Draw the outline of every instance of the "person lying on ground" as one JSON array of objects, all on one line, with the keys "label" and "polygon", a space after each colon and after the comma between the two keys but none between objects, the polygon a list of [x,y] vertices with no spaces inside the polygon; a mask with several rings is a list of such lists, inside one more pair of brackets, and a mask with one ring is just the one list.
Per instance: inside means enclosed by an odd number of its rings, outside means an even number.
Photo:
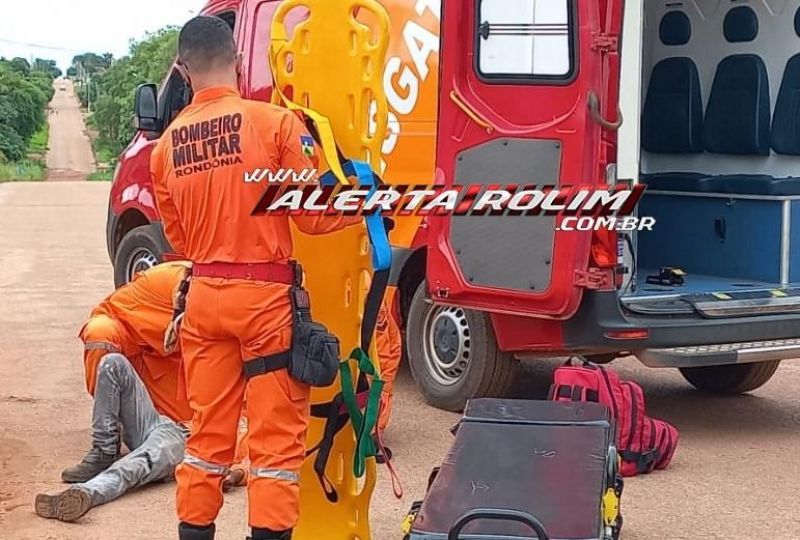
[{"label": "person lying on ground", "polygon": [[[112,501],[133,489],[149,483],[172,479],[176,465],[182,461],[192,413],[182,386],[182,362],[175,338],[169,351],[164,335],[172,320],[174,294],[187,273],[188,263],[175,262],[163,264],[138,274],[131,283],[114,292],[94,309],[89,320],[81,330],[80,337],[84,344],[84,362],[87,392],[94,397],[92,424],[92,447],[82,461],[62,471],[62,481],[73,484],[69,489],[53,495],[39,494],[35,500],[35,512],[42,517],[73,522],[94,507]],[[243,482],[241,474],[226,479],[228,488]],[[121,456],[121,442],[131,451],[127,455]]]}]

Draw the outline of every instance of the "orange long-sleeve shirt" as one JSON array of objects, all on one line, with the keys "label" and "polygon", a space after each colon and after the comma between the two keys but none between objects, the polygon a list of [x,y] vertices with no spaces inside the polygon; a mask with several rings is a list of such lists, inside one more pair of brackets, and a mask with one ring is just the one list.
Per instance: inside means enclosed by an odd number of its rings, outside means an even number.
[{"label": "orange long-sleeve shirt", "polygon": [[[164,335],[173,314],[173,295],[184,275],[188,263],[174,262],[160,265],[139,274],[128,284],[115,291],[100,303],[92,312],[90,319],[81,330],[80,336],[84,343],[97,342],[109,342],[126,355],[146,386],[157,409],[176,421],[188,421],[193,416],[182,387],[181,359],[179,353],[167,354],[163,349]],[[101,350],[86,350],[85,361],[87,389],[93,394],[98,363],[107,351]]]},{"label": "orange long-sleeve shirt", "polygon": [[106,315],[122,323],[141,347],[162,356],[168,356],[163,347],[165,332],[173,314],[173,296],[185,274],[188,262],[168,262],[137,274],[132,281],[113,292],[92,311],[92,315]]},{"label": "orange long-sleeve shirt", "polygon": [[191,105],[184,109],[160,139],[151,157],[151,171],[157,203],[164,223],[165,233],[173,248],[187,258],[198,263],[222,262],[245,263],[284,261],[290,258],[293,250],[289,219],[293,219],[300,230],[311,235],[330,232],[361,221],[358,217],[322,216],[250,215],[264,194],[265,184],[245,181],[245,174],[260,169],[274,171],[292,169],[297,172],[316,168],[313,143],[298,117],[286,109],[265,103],[242,99],[235,89],[228,87],[214,87],[197,91]]}]

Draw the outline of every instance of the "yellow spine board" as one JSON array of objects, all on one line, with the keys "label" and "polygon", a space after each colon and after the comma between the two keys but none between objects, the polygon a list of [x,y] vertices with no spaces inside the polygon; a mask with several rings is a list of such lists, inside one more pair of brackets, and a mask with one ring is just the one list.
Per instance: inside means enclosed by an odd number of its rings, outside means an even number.
[{"label": "yellow spine board", "polygon": [[[348,354],[359,342],[360,326],[369,278],[370,258],[365,229],[360,227],[342,231],[330,235],[313,237],[302,234],[293,226],[293,234],[296,244],[295,253],[306,269],[307,287],[312,297],[312,311],[314,318],[327,326],[340,340],[343,354]],[[315,453],[305,461],[301,473],[301,519],[293,537],[297,540],[367,540],[371,538],[369,519],[369,507],[376,480],[376,464],[374,459],[367,460],[365,476],[359,480],[353,475],[353,463],[355,452],[355,433],[349,424],[337,435],[327,468],[326,475],[338,493],[338,503],[329,503],[313,469]],[[312,418],[306,446],[313,449],[321,439],[325,423],[323,419]],[[339,380],[332,387],[312,390],[312,404],[329,402],[339,390]],[[342,257],[342,253],[351,254],[346,258]]]},{"label": "yellow spine board", "polygon": [[[382,77],[389,37],[389,16],[376,0],[286,0],[281,3],[274,16],[269,60],[276,83],[272,101],[303,113],[312,118],[319,131],[325,160],[341,183],[346,181],[335,157],[337,144],[345,156],[368,161],[374,170],[379,170],[382,144],[388,129],[388,108],[383,88]],[[313,315],[339,337],[344,355],[358,346],[365,299],[371,277],[371,262],[368,236],[364,227],[354,227],[329,235],[315,237],[302,234],[293,226],[295,254],[306,270],[308,288],[311,294]],[[301,519],[293,537],[297,540],[370,540],[369,505],[376,479],[375,459],[368,460],[364,479],[355,479],[353,472],[355,436],[349,425],[337,435],[326,474],[338,493],[338,503],[328,501],[313,470],[314,453],[304,464],[301,474]],[[331,387],[312,391],[312,404],[329,402],[338,391],[339,381]],[[324,427],[324,420],[312,418],[307,444],[310,449],[320,441]],[[288,34],[284,23],[291,11],[305,8],[309,15]],[[373,339],[372,358],[376,359]]]},{"label": "yellow spine board", "polygon": [[[376,0],[289,0],[281,3],[274,16],[271,53],[274,76],[282,95],[291,89],[292,101],[301,107],[323,114],[329,121],[338,146],[347,157],[367,161],[376,172],[380,170],[382,145],[388,131],[388,106],[384,91],[382,77],[389,40],[389,14]],[[287,35],[284,22],[291,11],[302,7],[308,8],[308,17],[294,28],[291,37]],[[326,155],[330,163],[332,156]]]}]

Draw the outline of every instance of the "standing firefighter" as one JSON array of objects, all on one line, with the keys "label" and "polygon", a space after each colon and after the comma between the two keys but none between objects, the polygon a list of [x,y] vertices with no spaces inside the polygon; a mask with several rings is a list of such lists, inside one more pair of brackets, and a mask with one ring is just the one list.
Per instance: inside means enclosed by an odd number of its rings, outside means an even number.
[{"label": "standing firefighter", "polygon": [[[310,387],[292,378],[286,368],[266,362],[261,374],[245,379],[242,364],[289,350],[292,340],[292,304],[288,293],[296,273],[290,261],[293,249],[288,215],[250,216],[264,192],[256,183],[244,183],[244,174],[257,168],[313,170],[314,147],[299,118],[283,108],[242,99],[237,91],[238,61],[231,28],[220,18],[201,16],[186,23],[179,36],[179,60],[194,91],[193,102],[174,120],[153,153],[151,168],[158,203],[168,240],[175,249],[194,263],[181,337],[193,423],[183,463],[177,468],[177,510],[180,521],[179,535],[182,540],[205,540],[215,537],[214,522],[223,503],[221,485],[234,456],[240,408],[245,399],[249,424],[250,478],[248,482],[249,518],[253,540],[290,539],[299,516],[299,473],[305,454],[305,440],[310,410]],[[313,216],[291,216],[301,231],[320,235],[361,221],[356,218]]]}]

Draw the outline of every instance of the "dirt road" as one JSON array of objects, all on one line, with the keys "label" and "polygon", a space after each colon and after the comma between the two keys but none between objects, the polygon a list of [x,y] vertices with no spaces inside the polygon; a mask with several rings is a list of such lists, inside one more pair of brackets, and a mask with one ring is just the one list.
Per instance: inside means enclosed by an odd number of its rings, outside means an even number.
[{"label": "dirt road", "polygon": [[[0,184],[0,258],[0,538],[11,540],[170,540],[176,538],[172,485],[152,486],[92,512],[75,525],[38,519],[31,510],[34,493],[59,489],[59,470],[80,458],[87,447],[90,402],[83,387],[81,352],[76,334],[90,307],[112,289],[112,273],[104,247],[107,183],[66,182],[50,184]],[[800,540],[800,505],[797,500],[800,474],[800,363],[786,363],[771,383],[750,396],[726,399],[706,397],[692,391],[675,372],[646,370],[627,360],[615,364],[625,376],[635,376],[644,386],[651,414],[673,421],[681,430],[681,442],[672,468],[627,482],[623,499],[624,540],[705,539]],[[396,464],[405,483],[406,500],[395,501],[384,473],[374,495],[371,513],[374,540],[400,540],[399,524],[411,501],[422,496],[429,470],[440,462],[451,440],[448,429],[458,417],[423,406],[406,373],[400,382],[396,415],[387,441],[397,455]],[[246,535],[244,493],[231,494],[218,522],[220,540],[241,540]],[[519,381],[518,396],[543,397],[554,363],[542,362],[528,367]]]},{"label": "dirt road", "polygon": [[49,149],[46,160],[49,171],[48,180],[83,180],[90,173],[94,171],[95,163],[89,139],[86,133],[84,121],[72,82],[68,80],[56,80],[55,85],[56,92],[50,104],[49,123],[50,127],[49,138]]}]

